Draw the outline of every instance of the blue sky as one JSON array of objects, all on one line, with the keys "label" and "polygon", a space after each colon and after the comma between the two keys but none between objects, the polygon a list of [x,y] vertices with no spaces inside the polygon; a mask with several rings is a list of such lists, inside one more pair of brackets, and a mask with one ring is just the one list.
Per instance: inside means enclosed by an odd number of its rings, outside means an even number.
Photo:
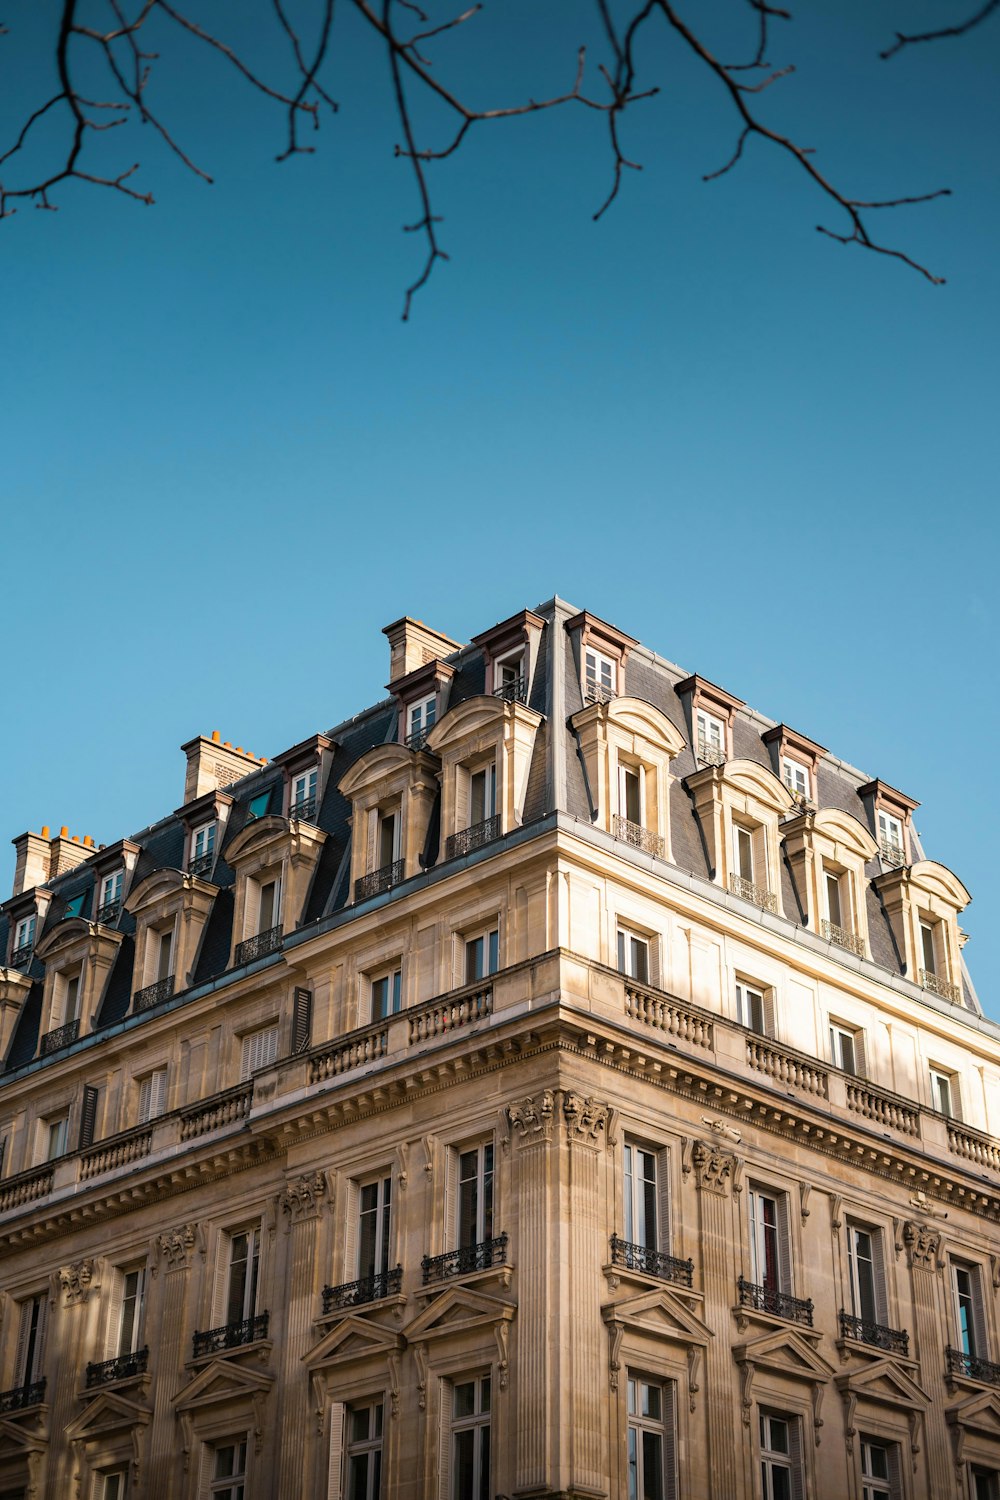
[{"label": "blue sky", "polygon": [[[385,63],[344,6],[328,81],[342,112],[324,121],[315,157],[276,166],[283,122],[206,59],[165,42],[161,97],[180,136],[217,179],[211,189],[178,169],[146,129],[118,147],[158,199],[147,209],[93,189],[67,188],[57,215],[24,209],[0,226],[4,294],[3,583],[9,688],[0,755],[8,835],[49,822],[109,843],[180,804],[183,739],[211,730],[267,756],[383,695],[388,658],[381,626],[408,612],[461,640],[558,591],[922,801],[916,822],[929,855],[952,867],[973,893],[966,956],[988,1013],[1000,1018],[996,804],[987,767],[997,738],[997,243],[1000,26],[882,63],[876,54],[904,19],[933,23],[935,11],[843,1],[785,27],[771,54],[800,68],[766,97],[766,117],[817,148],[819,162],[859,197],[952,187],[950,200],[884,216],[884,234],[949,278],[942,289],[889,262],[824,240],[813,225],[837,222],[793,166],[752,142],[737,172],[704,186],[734,144],[728,103],[668,37],[653,37],[648,60],[665,87],[625,122],[626,149],[643,163],[608,216],[593,224],[610,172],[599,119],[581,108],[484,129],[431,174],[450,258],[401,323],[402,292],[419,269],[419,247],[400,228],[417,214],[390,107]],[[564,87],[590,7],[509,2],[471,23],[438,54],[488,103]],[[50,66],[41,10],[21,1],[0,44],[0,126],[8,137]],[[263,31],[246,39],[255,56],[274,55]]]}]

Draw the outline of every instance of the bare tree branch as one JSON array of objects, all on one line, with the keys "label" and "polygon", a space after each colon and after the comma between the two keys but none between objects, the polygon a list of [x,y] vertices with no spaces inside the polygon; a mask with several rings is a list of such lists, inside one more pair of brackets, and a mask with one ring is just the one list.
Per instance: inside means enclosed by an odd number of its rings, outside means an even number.
[{"label": "bare tree branch", "polygon": [[896,40],[890,47],[880,53],[882,59],[887,60],[907,46],[918,43],[935,42],[964,35],[977,26],[1000,7],[1000,0],[986,0],[985,4],[975,13],[961,22],[923,33],[910,34],[896,33]]}]

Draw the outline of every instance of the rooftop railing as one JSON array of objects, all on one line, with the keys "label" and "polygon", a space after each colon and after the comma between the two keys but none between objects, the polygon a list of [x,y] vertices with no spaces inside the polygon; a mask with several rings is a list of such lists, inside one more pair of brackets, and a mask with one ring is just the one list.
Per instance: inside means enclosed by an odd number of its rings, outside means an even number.
[{"label": "rooftop railing", "polygon": [[117,919],[120,914],[122,905],[121,898],[116,898],[105,902],[98,906],[96,913],[96,920],[100,923],[109,924]]},{"label": "rooftop railing", "polygon": [[505,701],[526,703],[527,695],[527,679],[522,675],[494,688],[492,695]]},{"label": "rooftop railing", "polygon": [[23,969],[29,965],[31,961],[33,953],[33,945],[29,943],[14,949],[11,954],[10,961],[10,968]]},{"label": "rooftop railing", "polygon": [[922,968],[919,971],[919,981],[922,988],[936,995],[953,1003],[961,1003],[962,995],[959,986],[947,980],[940,977],[932,971]]},{"label": "rooftop railing", "polygon": [[80,1019],[76,1018],[42,1035],[40,1042],[40,1055],[44,1057],[54,1052],[70,1045],[78,1039],[80,1028]]},{"label": "rooftop railing", "polygon": [[732,872],[729,877],[729,889],[731,893],[760,907],[769,912],[777,914],[777,896],[767,888]]},{"label": "rooftop railing", "polygon": [[404,879],[404,862],[400,859],[358,878],[355,883],[355,899],[359,901],[384,893]]},{"label": "rooftop railing", "polygon": [[880,852],[882,860],[888,865],[897,867],[905,864],[905,854],[901,844],[882,838],[880,842]]},{"label": "rooftop railing", "polygon": [[822,936],[829,940],[850,951],[860,958],[865,958],[864,944],[861,937],[844,927],[824,918],[821,922]]},{"label": "rooftop railing", "polygon": [[279,950],[282,946],[283,934],[280,924],[248,938],[237,944],[235,955],[235,963],[238,967],[257,960]]},{"label": "rooftop railing", "polygon": [[449,859],[465,855],[498,839],[501,834],[501,819],[499,815],[495,815],[470,827],[453,834],[447,838],[445,848],[445,858]]},{"label": "rooftop railing", "polygon": [[169,975],[145,987],[136,992],[133,1000],[133,1012],[138,1013],[151,1009],[172,997],[175,986],[175,975]]},{"label": "rooftop railing", "polygon": [[197,876],[203,876],[211,871],[215,851],[193,856],[188,860],[188,873]]},{"label": "rooftop railing", "polygon": [[411,730],[405,737],[404,743],[409,748],[415,751],[423,750],[430,730],[434,726],[428,726]]},{"label": "rooftop railing", "polygon": [[610,703],[618,696],[614,690],[589,679],[584,685],[584,698],[586,703]]},{"label": "rooftop railing", "polygon": [[658,834],[647,829],[621,815],[615,814],[612,820],[612,832],[615,839],[626,843],[635,848],[659,858],[664,858],[665,840]]},{"label": "rooftop railing", "polygon": [[317,801],[315,795],[301,798],[289,806],[288,815],[289,819],[297,819],[309,822],[315,820]]},{"label": "rooftop railing", "polygon": [[720,746],[700,735],[697,738],[697,758],[702,764],[717,766],[725,765],[726,757],[725,750]]}]

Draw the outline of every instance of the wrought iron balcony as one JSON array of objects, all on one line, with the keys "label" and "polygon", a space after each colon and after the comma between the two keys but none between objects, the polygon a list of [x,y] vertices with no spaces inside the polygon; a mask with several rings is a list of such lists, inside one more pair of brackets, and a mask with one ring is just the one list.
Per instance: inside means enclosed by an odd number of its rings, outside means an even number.
[{"label": "wrought iron balcony", "polygon": [[323,1315],[376,1301],[401,1292],[402,1266],[337,1286],[324,1286],[322,1296]]},{"label": "wrought iron balcony", "polygon": [[355,883],[355,900],[363,900],[385,892],[402,881],[404,877],[404,861],[399,859],[357,879]]},{"label": "wrought iron balcony", "polygon": [[282,945],[282,929],[280,925],[259,933],[237,944],[235,955],[236,966],[247,964],[279,950]]},{"label": "wrought iron balcony", "polygon": [[38,1405],[44,1400],[46,1385],[46,1377],[41,1379],[0,1393],[0,1414],[23,1410]]},{"label": "wrought iron balcony", "polygon": [[693,1283],[693,1259],[684,1260],[635,1243],[626,1241],[613,1234],[610,1243],[612,1265],[644,1273],[662,1280],[690,1288]]},{"label": "wrought iron balcony", "polygon": [[704,765],[720,766],[725,764],[726,758],[725,750],[720,746],[707,739],[700,734],[697,738],[697,759]]},{"label": "wrought iron balcony", "polygon": [[801,1299],[780,1291],[749,1282],[741,1276],[738,1281],[738,1298],[740,1307],[748,1307],[790,1321],[813,1327],[813,1303],[811,1299]]},{"label": "wrought iron balcony", "polygon": [[212,868],[214,857],[214,850],[200,855],[192,856],[188,862],[188,873],[197,876],[208,874]]},{"label": "wrought iron balcony", "polygon": [[493,696],[508,702],[515,702],[526,703],[527,695],[527,679],[522,675],[493,689]]},{"label": "wrought iron balcony", "polygon": [[953,1003],[959,1003],[962,997],[960,987],[938,976],[932,971],[921,968],[919,972],[919,979],[921,987],[934,994]]},{"label": "wrought iron balcony", "polygon": [[462,1275],[507,1264],[508,1235],[504,1233],[498,1237],[458,1249],[436,1257],[423,1257],[421,1265],[423,1286]]},{"label": "wrought iron balcony", "polygon": [[311,822],[315,820],[316,810],[316,796],[310,796],[300,799],[289,806],[288,817]]},{"label": "wrought iron balcony", "polygon": [[495,815],[483,821],[447,837],[445,848],[445,858],[449,859],[467,854],[499,838],[501,834],[501,820],[499,815]]},{"label": "wrought iron balcony", "polygon": [[612,830],[614,838],[659,858],[663,858],[665,845],[662,837],[623,816],[615,814],[612,821]]},{"label": "wrought iron balcony", "polygon": [[880,842],[880,852],[882,860],[887,864],[893,866],[901,866],[905,864],[905,855],[901,844],[883,839]]},{"label": "wrought iron balcony", "polygon": [[405,743],[407,747],[415,751],[423,749],[432,726],[428,726],[411,730],[405,737]]},{"label": "wrought iron balcony", "polygon": [[862,959],[865,955],[863,941],[860,936],[841,926],[825,918],[821,922],[822,935],[829,940],[847,949]]},{"label": "wrought iron balcony", "polygon": [[861,1342],[889,1353],[907,1357],[909,1341],[907,1332],[895,1329],[852,1315],[841,1309],[839,1314],[841,1334],[843,1338]]},{"label": "wrought iron balcony", "polygon": [[10,968],[21,969],[25,968],[30,964],[33,953],[33,945],[29,943],[13,950],[10,959]]},{"label": "wrought iron balcony", "polygon": [[81,1021],[77,1018],[42,1035],[40,1042],[40,1056],[46,1056],[71,1044],[78,1039]]},{"label": "wrought iron balcony", "polygon": [[268,1334],[269,1313],[266,1311],[259,1315],[209,1330],[195,1332],[193,1338],[193,1358],[197,1359],[208,1354],[223,1352],[242,1347],[267,1338]]},{"label": "wrought iron balcony", "polygon": [[143,1349],[124,1354],[101,1362],[88,1363],[86,1374],[86,1386],[88,1390],[117,1381],[135,1378],[145,1374],[147,1370],[149,1354],[148,1346]]},{"label": "wrought iron balcony", "polygon": [[96,920],[100,923],[109,924],[117,920],[121,911],[122,903],[119,897],[100,904],[96,912]]},{"label": "wrought iron balcony", "polygon": [[777,895],[764,887],[736,874],[729,874],[729,888],[730,892],[772,913],[777,913]]},{"label": "wrought iron balcony", "polygon": [[596,682],[588,680],[585,684],[584,695],[586,703],[611,703],[617,696],[615,691]]},{"label": "wrought iron balcony", "polygon": [[175,975],[169,975],[137,991],[133,1001],[133,1011],[137,1013],[150,1009],[170,998],[174,994],[175,982]]},{"label": "wrought iron balcony", "polygon": [[948,1346],[945,1351],[947,1364],[947,1370],[950,1375],[960,1375],[984,1383],[1000,1387],[1000,1364],[972,1355]]}]

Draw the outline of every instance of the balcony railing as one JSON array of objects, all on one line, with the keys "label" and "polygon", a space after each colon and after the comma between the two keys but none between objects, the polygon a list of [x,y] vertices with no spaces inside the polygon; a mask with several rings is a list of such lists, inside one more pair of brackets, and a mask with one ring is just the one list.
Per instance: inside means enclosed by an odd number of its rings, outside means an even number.
[{"label": "balcony railing", "polygon": [[259,933],[237,944],[235,955],[236,966],[247,964],[279,950],[282,945],[282,929],[280,925]]},{"label": "balcony railing", "polygon": [[772,913],[777,913],[777,895],[765,887],[732,872],[729,877],[729,888],[730,892]]},{"label": "balcony railing", "polygon": [[611,703],[617,696],[615,691],[594,681],[589,680],[585,683],[584,692],[584,698],[586,703]]},{"label": "balcony railing", "polygon": [[909,1340],[907,1331],[898,1330],[849,1314],[842,1308],[839,1315],[842,1338],[854,1340],[902,1357],[908,1357]]},{"label": "balcony railing", "polygon": [[421,1264],[423,1285],[428,1285],[454,1277],[507,1264],[508,1235],[504,1233],[498,1237],[458,1249],[436,1257],[424,1257]]},{"label": "balcony railing", "polygon": [[629,1018],[691,1045],[708,1048],[714,1047],[713,1020],[708,1013],[689,1006],[671,996],[638,987],[633,981],[625,980],[625,1011]]},{"label": "balcony railing", "polygon": [[623,1240],[613,1233],[610,1243],[612,1265],[644,1273],[662,1280],[690,1288],[693,1283],[693,1259],[684,1260],[641,1245]]},{"label": "balcony railing", "polygon": [[953,1003],[959,1003],[962,998],[960,987],[940,977],[932,971],[922,968],[919,971],[919,981],[922,988],[936,995]]},{"label": "balcony railing", "polygon": [[175,975],[169,975],[137,991],[133,1001],[133,1011],[137,1013],[148,1010],[164,1002],[173,996],[175,985]]},{"label": "balcony railing", "polygon": [[384,893],[404,879],[404,862],[400,859],[358,878],[355,883],[355,900],[363,900]]},{"label": "balcony railing", "polygon": [[665,846],[663,837],[620,815],[615,814],[612,821],[612,830],[614,838],[659,858],[663,858]]},{"label": "balcony railing", "polygon": [[300,799],[289,806],[288,817],[311,822],[315,820],[317,800],[315,796],[309,796]]},{"label": "balcony railing", "polygon": [[23,1410],[38,1405],[44,1400],[46,1385],[46,1380],[43,1376],[41,1380],[10,1389],[0,1394],[0,1414]]},{"label": "balcony railing", "polygon": [[725,764],[726,758],[725,750],[699,734],[697,741],[697,760],[706,765],[720,766]]},{"label": "balcony railing", "polygon": [[377,1301],[392,1295],[399,1294],[401,1290],[402,1266],[337,1286],[324,1286],[322,1296],[322,1309],[324,1315]]},{"label": "balcony railing", "polygon": [[259,1315],[209,1330],[195,1332],[193,1338],[193,1359],[242,1347],[267,1338],[268,1334],[269,1313],[266,1311]]},{"label": "balcony railing", "polygon": [[414,751],[418,751],[423,749],[432,725],[411,730],[405,737],[405,745]]},{"label": "balcony railing", "polygon": [[214,858],[214,851],[194,856],[188,860],[188,873],[197,876],[203,876],[211,871]]},{"label": "balcony railing", "polygon": [[71,1044],[78,1039],[81,1021],[77,1018],[42,1035],[40,1042],[40,1056],[46,1056]]},{"label": "balcony railing", "polygon": [[122,903],[120,898],[115,898],[100,905],[96,912],[96,920],[100,923],[109,924],[117,919],[121,911]]},{"label": "balcony railing", "polygon": [[10,968],[21,969],[25,968],[30,964],[33,953],[33,945],[29,943],[17,948],[12,951],[10,959]]},{"label": "balcony railing", "polygon": [[882,860],[887,864],[893,866],[901,866],[905,864],[905,855],[901,844],[884,839],[883,838],[880,842],[880,852]]},{"label": "balcony railing", "polygon": [[1000,1364],[972,1355],[948,1346],[945,1351],[948,1371],[949,1375],[960,1375],[984,1383],[1000,1387]]},{"label": "balcony railing", "polygon": [[9,1178],[0,1183],[0,1214],[33,1202],[52,1191],[54,1168],[51,1163],[46,1163],[41,1166],[32,1168]]},{"label": "balcony railing", "polygon": [[485,820],[448,837],[445,846],[445,858],[449,859],[465,855],[498,839],[501,834],[501,819],[499,815],[495,815]]},{"label": "balcony railing", "polygon": [[811,1327],[813,1323],[813,1303],[811,1299],[801,1299],[780,1291],[749,1282],[741,1276],[738,1281],[738,1305]]},{"label": "balcony railing", "polygon": [[822,936],[829,940],[850,951],[860,958],[865,957],[864,943],[860,936],[841,926],[827,919],[821,919],[821,926]]},{"label": "balcony railing", "polygon": [[515,702],[526,703],[527,695],[527,679],[522,675],[498,686],[493,689],[493,696],[508,702]]},{"label": "balcony railing", "polygon": [[238,1124],[249,1117],[253,1099],[253,1082],[249,1081],[236,1087],[219,1093],[209,1099],[181,1111],[181,1141],[186,1142],[230,1125]]},{"label": "balcony railing", "polygon": [[147,1370],[149,1354],[148,1346],[143,1349],[128,1353],[100,1362],[88,1363],[86,1374],[86,1389],[92,1389],[117,1381],[135,1378],[145,1374]]}]

